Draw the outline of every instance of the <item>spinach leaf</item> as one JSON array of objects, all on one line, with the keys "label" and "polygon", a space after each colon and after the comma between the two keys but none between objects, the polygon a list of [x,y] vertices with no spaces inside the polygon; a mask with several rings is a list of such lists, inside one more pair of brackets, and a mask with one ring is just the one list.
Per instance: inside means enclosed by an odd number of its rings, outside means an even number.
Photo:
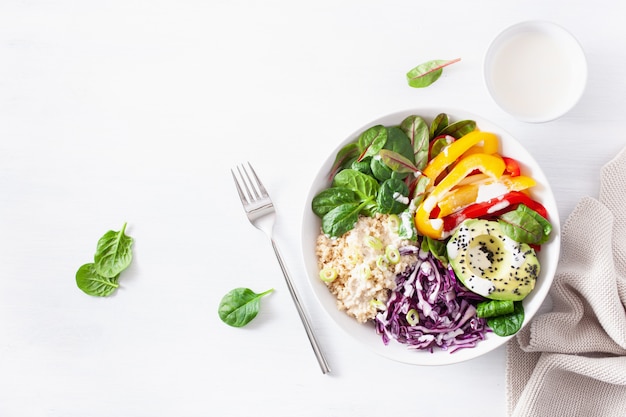
[{"label": "spinach leaf", "polygon": [[523,306],[521,301],[516,301],[514,304],[514,310],[512,313],[498,316],[487,319],[487,324],[494,332],[496,334],[503,337],[512,335],[518,332],[523,324],[525,316]]},{"label": "spinach leaf", "polygon": [[397,127],[392,127],[388,129],[388,138],[384,147],[372,158],[370,166],[372,176],[381,183],[392,177],[401,179],[405,178],[410,171],[404,170],[397,170],[393,167],[388,166],[386,162],[383,158],[383,155],[388,154],[401,155],[405,160],[409,160],[408,165],[414,165],[414,158],[412,146],[409,139],[403,131]]},{"label": "spinach leaf", "polygon": [[125,223],[120,231],[115,231],[111,230],[107,232],[99,239],[94,257],[95,270],[100,275],[111,278],[116,276],[130,265],[132,258],[132,249],[133,239],[125,234],[127,224]]},{"label": "spinach leaf", "polygon": [[488,301],[480,302],[477,306],[477,316],[481,318],[488,318],[514,313],[514,302],[507,300],[490,300]]},{"label": "spinach leaf", "polygon": [[113,277],[105,277],[98,274],[93,263],[89,263],[81,266],[76,273],[76,283],[79,289],[89,295],[103,297],[111,295],[119,286],[118,282],[119,274]]},{"label": "spinach leaf", "polygon": [[94,258],[94,262],[82,265],[78,270],[75,277],[77,286],[84,292],[89,295],[102,297],[111,295],[119,286],[118,282],[120,273],[128,267],[132,260],[132,249],[133,239],[125,234],[127,223],[125,223],[120,231],[107,231],[98,241],[96,251]]},{"label": "spinach leaf", "polygon": [[476,122],[472,120],[461,120],[448,125],[440,131],[439,135],[449,135],[457,139],[475,130],[476,128]]},{"label": "spinach leaf", "polygon": [[545,218],[535,211],[525,205],[521,204],[514,210],[503,214],[499,217],[498,221],[505,234],[514,240],[518,242],[530,244],[543,244],[549,239],[552,229],[552,225]]},{"label": "spinach leaf", "polygon": [[428,86],[438,80],[442,73],[444,67],[460,61],[460,58],[452,60],[434,60],[423,63],[410,70],[406,75],[408,83],[411,87],[418,88],[423,88]]},{"label": "spinach leaf", "polygon": [[[337,196],[332,197],[336,203],[345,198],[344,202],[335,206],[324,214],[322,218],[322,231],[332,237],[337,237],[352,229],[357,221],[360,213],[369,216],[373,215],[377,211],[376,199],[380,186],[376,179],[370,176],[353,169],[344,169],[338,173],[333,180],[333,188],[337,188],[351,191],[354,198],[349,198],[346,192],[341,197]],[[318,201],[319,207],[322,212],[331,205],[325,205],[324,201]],[[323,197],[328,201],[327,197],[331,196],[332,191]]]},{"label": "spinach leaf", "polygon": [[449,122],[449,118],[447,114],[441,113],[436,116],[431,124],[429,133],[430,139],[434,139],[435,137],[439,136],[441,131],[448,126]]},{"label": "spinach leaf", "polygon": [[347,188],[354,191],[362,200],[365,200],[376,196],[379,188],[379,185],[375,178],[352,169],[344,169],[336,175],[333,181],[333,186],[336,187]]},{"label": "spinach leaf", "polygon": [[392,177],[393,171],[390,167],[386,165],[379,152],[379,154],[372,158],[370,166],[371,171],[374,178],[381,183],[388,179]]},{"label": "spinach leaf", "polygon": [[337,187],[332,187],[323,190],[314,197],[312,201],[312,210],[320,218],[334,208],[344,203],[359,202],[358,197],[355,192],[347,188]]},{"label": "spinach leaf", "polygon": [[413,158],[416,166],[420,169],[424,169],[428,161],[428,154],[430,134],[428,125],[422,117],[415,115],[406,118],[401,122],[400,129],[406,134],[410,141],[413,151]]},{"label": "spinach leaf", "polygon": [[404,211],[409,206],[408,187],[403,180],[395,178],[390,178],[382,183],[377,198],[377,204],[379,213],[392,214],[398,214]]},{"label": "spinach leaf", "polygon": [[368,175],[372,175],[371,168],[371,161],[372,157],[367,157],[360,161],[355,160],[352,163],[350,168]]},{"label": "spinach leaf", "polygon": [[262,293],[258,294],[248,288],[236,288],[227,293],[221,300],[218,309],[218,315],[223,322],[233,327],[242,327],[246,325],[257,316],[260,308],[260,299],[273,291],[273,288]]},{"label": "spinach leaf", "polygon": [[377,125],[367,129],[361,134],[357,140],[357,146],[360,153],[358,159],[359,161],[369,156],[373,156],[377,154],[379,150],[383,148],[387,140],[387,128],[382,125]]},{"label": "spinach leaf", "polygon": [[409,160],[414,161],[414,154],[413,147],[411,143],[410,139],[407,135],[401,128],[393,126],[388,128],[388,138],[383,148],[384,149],[392,151],[402,155]]},{"label": "spinach leaf", "polygon": [[353,229],[358,220],[358,216],[367,202],[362,203],[348,203],[337,206],[326,214],[322,219],[322,231],[331,237],[339,237]]}]

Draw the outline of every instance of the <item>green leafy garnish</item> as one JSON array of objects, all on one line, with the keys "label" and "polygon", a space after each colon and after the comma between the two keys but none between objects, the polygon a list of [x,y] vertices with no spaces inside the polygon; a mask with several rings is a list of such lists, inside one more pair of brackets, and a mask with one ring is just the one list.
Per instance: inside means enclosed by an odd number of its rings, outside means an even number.
[{"label": "green leafy garnish", "polygon": [[521,203],[514,211],[508,212],[500,216],[498,220],[503,231],[510,237],[520,243],[533,244],[539,245],[545,243],[549,239],[552,228],[551,223],[538,213]]},{"label": "green leafy garnish", "polygon": [[439,113],[434,119],[431,124],[429,131],[430,139],[432,139],[440,135],[441,131],[448,126],[449,122],[449,116],[445,113]]},{"label": "green leafy garnish", "polygon": [[221,300],[218,310],[218,315],[223,322],[233,327],[242,327],[246,325],[256,317],[260,309],[260,299],[273,291],[273,288],[262,293],[258,294],[248,288],[236,288],[227,293]]},{"label": "green leafy garnish", "polygon": [[423,63],[410,70],[406,75],[408,83],[411,87],[418,88],[423,88],[429,86],[439,79],[442,74],[444,66],[445,67],[461,60],[459,58],[452,60],[434,60]]},{"label": "green leafy garnish", "polygon": [[514,302],[509,300],[490,300],[488,301],[480,302],[477,306],[477,316],[481,318],[488,318],[514,313]]},{"label": "green leafy garnish", "polygon": [[376,125],[364,131],[359,137],[357,141],[357,145],[360,152],[359,161],[366,157],[375,155],[385,144],[387,140],[387,129],[381,125]]},{"label": "green leafy garnish", "polygon": [[119,286],[118,281],[121,272],[128,268],[132,260],[132,249],[133,239],[129,236],[125,234],[127,223],[125,223],[120,231],[115,231],[111,230],[105,233],[98,241],[93,263],[83,264],[78,270],[76,274],[76,283],[79,289],[89,295],[101,297],[111,296]]},{"label": "green leafy garnish", "polygon": [[462,120],[449,124],[440,131],[438,135],[448,135],[458,139],[475,130],[476,128],[476,122],[473,120]]},{"label": "green leafy garnish", "polygon": [[503,337],[513,335],[519,331],[523,323],[525,315],[521,300],[516,302],[514,302],[514,311],[508,314],[500,315],[493,317],[487,319],[487,324],[493,331],[496,334]]},{"label": "green leafy garnish", "polygon": [[446,249],[446,241],[437,240],[424,235],[421,246],[422,250],[429,252],[445,266],[448,266],[448,261]]},{"label": "green leafy garnish", "polygon": [[413,149],[415,164],[418,169],[424,169],[428,161],[428,152],[430,136],[430,130],[428,125],[424,119],[417,115],[406,117],[401,123],[400,127],[409,139]]},{"label": "green leafy garnish", "polygon": [[381,213],[390,214],[398,214],[404,211],[409,206],[409,190],[404,181],[392,177],[382,183],[377,198],[377,211]]}]

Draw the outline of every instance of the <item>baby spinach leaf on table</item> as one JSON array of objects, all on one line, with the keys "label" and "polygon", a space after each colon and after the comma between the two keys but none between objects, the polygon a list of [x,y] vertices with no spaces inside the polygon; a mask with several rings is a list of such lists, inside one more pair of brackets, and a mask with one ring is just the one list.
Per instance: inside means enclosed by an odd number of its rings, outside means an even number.
[{"label": "baby spinach leaf on table", "polygon": [[535,244],[539,245],[545,243],[549,239],[552,229],[551,223],[538,213],[521,203],[515,210],[502,214],[498,220],[502,229],[506,235],[518,242],[530,244]]},{"label": "baby spinach leaf on table", "polygon": [[449,122],[449,118],[447,114],[443,113],[439,113],[434,119],[431,124],[429,131],[430,139],[434,139],[435,137],[439,136],[441,131],[448,126]]},{"label": "baby spinach leaf on table", "polygon": [[514,302],[509,300],[489,300],[477,304],[477,316],[481,318],[489,318],[514,313]]},{"label": "baby spinach leaf on table", "polygon": [[125,234],[127,223],[125,223],[120,231],[115,231],[111,230],[107,232],[99,239],[94,257],[94,261],[96,272],[100,275],[107,277],[112,277],[116,276],[130,265],[132,258],[132,249],[133,239]]},{"label": "baby spinach leaf on table", "polygon": [[476,122],[472,120],[461,120],[448,125],[443,129],[439,133],[439,135],[449,135],[457,139],[475,130],[476,128]]},{"label": "baby spinach leaf on table", "polygon": [[236,288],[227,293],[221,300],[218,309],[218,315],[223,322],[233,327],[242,327],[246,325],[256,317],[260,309],[260,299],[273,291],[273,288],[262,293],[258,294],[248,288]]},{"label": "baby spinach leaf on table", "polygon": [[105,277],[98,274],[93,263],[89,263],[81,266],[76,273],[76,283],[79,289],[89,295],[103,297],[111,295],[119,286],[118,282],[119,274],[113,277]]},{"label": "baby spinach leaf on table", "polygon": [[424,169],[428,161],[428,153],[430,134],[428,125],[422,117],[415,115],[405,118],[400,125],[400,129],[406,134],[410,141],[413,151],[413,159],[418,169]]},{"label": "baby spinach leaf on table", "polygon": [[387,140],[387,128],[382,125],[376,125],[365,130],[357,139],[357,144],[360,154],[357,160],[361,160],[367,157],[376,155],[385,144]]},{"label": "baby spinach leaf on table", "polygon": [[322,190],[312,199],[312,210],[318,217],[322,217],[334,208],[342,204],[354,202],[359,202],[359,197],[355,192],[347,188],[337,187],[333,187]]},{"label": "baby spinach leaf on table", "polygon": [[132,260],[132,249],[133,239],[125,234],[127,223],[125,223],[120,231],[107,231],[98,241],[96,251],[93,262],[82,265],[78,270],[75,277],[77,286],[84,292],[89,295],[103,297],[111,295],[119,286],[118,282],[120,273],[128,267]]},{"label": "baby spinach leaf on table", "polygon": [[445,67],[461,60],[459,58],[452,60],[433,60],[421,64],[408,71],[406,75],[408,83],[411,87],[418,88],[423,88],[429,86],[439,79],[442,74],[444,66]]},{"label": "baby spinach leaf on table", "polygon": [[394,178],[390,178],[382,183],[377,198],[377,205],[379,213],[392,214],[398,214],[404,211],[408,207],[409,199],[408,195],[409,193],[408,187],[404,181]]},{"label": "baby spinach leaf on table", "polygon": [[523,306],[521,301],[516,301],[514,304],[514,310],[512,313],[498,316],[487,319],[487,324],[494,332],[496,334],[503,337],[513,335],[519,331],[524,321],[525,316]]}]

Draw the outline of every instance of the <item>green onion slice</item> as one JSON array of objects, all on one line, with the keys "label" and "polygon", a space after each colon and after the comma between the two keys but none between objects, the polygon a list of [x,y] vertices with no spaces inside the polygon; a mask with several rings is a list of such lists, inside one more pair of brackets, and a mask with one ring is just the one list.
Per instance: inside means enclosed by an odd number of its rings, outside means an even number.
[{"label": "green onion slice", "polygon": [[419,322],[419,314],[417,310],[416,309],[412,309],[408,311],[406,315],[406,319],[408,323],[410,326],[414,326],[418,324]]},{"label": "green onion slice", "polygon": [[371,305],[380,311],[385,311],[387,308],[386,304],[376,299],[371,299],[370,301],[370,305]]},{"label": "green onion slice", "polygon": [[399,216],[395,214],[391,214],[388,218],[389,226],[392,231],[398,233],[400,229],[401,223],[400,217]]},{"label": "green onion slice", "polygon": [[335,268],[329,267],[324,267],[320,272],[320,279],[325,282],[330,282],[334,281],[337,277],[337,272]]},{"label": "green onion slice", "polygon": [[387,271],[388,269],[388,261],[386,257],[382,255],[379,255],[377,258],[376,263],[377,267],[382,271]]},{"label": "green onion slice", "polygon": [[382,242],[377,238],[373,236],[367,236],[365,239],[365,243],[370,247],[375,250],[382,250],[383,246]]},{"label": "green onion slice", "polygon": [[397,264],[400,260],[400,254],[398,248],[394,246],[390,245],[386,247],[385,253],[386,257],[390,264]]}]

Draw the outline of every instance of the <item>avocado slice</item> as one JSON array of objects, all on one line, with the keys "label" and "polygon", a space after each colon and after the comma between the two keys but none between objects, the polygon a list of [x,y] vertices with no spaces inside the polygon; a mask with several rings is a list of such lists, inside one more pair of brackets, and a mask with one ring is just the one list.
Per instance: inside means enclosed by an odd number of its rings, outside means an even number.
[{"label": "avocado slice", "polygon": [[458,278],[469,290],[489,299],[516,301],[521,300],[529,294],[534,287],[540,270],[540,266],[535,251],[527,244],[518,242],[505,235],[498,222],[479,219],[469,219],[462,223],[448,241],[446,248],[449,261]]}]

